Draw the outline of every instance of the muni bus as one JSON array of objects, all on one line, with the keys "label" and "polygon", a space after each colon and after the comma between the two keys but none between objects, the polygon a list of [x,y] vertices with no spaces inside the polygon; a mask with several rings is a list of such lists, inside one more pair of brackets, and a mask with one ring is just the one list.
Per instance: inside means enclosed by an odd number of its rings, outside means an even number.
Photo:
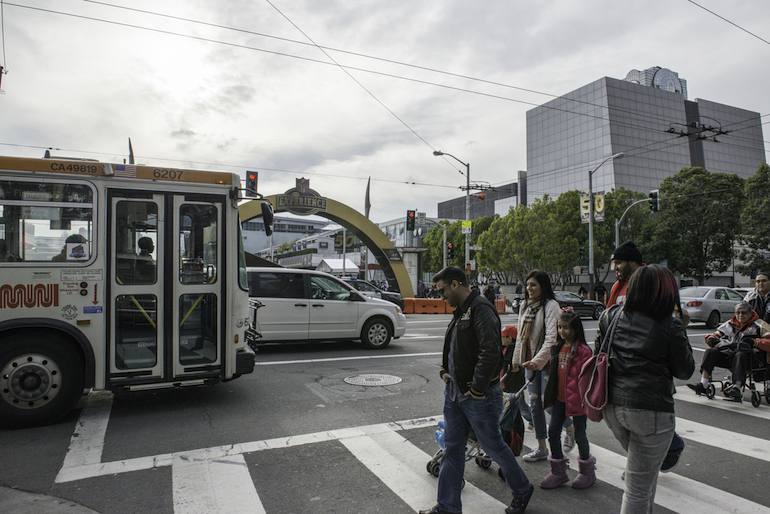
[{"label": "muni bus", "polygon": [[238,208],[240,180],[237,174],[114,164],[63,158],[37,159],[0,157],[0,425],[11,428],[51,423],[71,411],[86,390],[135,390],[205,384],[231,379],[253,371],[256,357],[244,337],[250,323],[247,275]]}]

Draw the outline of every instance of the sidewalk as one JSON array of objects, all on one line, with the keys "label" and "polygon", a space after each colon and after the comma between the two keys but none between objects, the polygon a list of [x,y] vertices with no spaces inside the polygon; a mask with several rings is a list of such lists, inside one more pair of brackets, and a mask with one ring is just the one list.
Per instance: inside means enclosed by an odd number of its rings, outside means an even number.
[{"label": "sidewalk", "polygon": [[15,489],[4,487],[0,487],[0,512],[18,514],[98,514],[97,512],[72,501],[40,494],[26,492]]}]

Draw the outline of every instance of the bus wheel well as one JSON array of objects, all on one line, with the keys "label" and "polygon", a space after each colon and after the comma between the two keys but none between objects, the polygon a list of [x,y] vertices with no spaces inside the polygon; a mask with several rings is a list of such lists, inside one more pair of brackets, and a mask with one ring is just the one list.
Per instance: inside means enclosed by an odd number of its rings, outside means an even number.
[{"label": "bus wheel well", "polygon": [[13,428],[35,426],[52,423],[68,413],[75,405],[81,396],[85,385],[85,358],[79,344],[69,335],[56,330],[38,329],[15,330],[4,331],[0,337],[0,426]]}]

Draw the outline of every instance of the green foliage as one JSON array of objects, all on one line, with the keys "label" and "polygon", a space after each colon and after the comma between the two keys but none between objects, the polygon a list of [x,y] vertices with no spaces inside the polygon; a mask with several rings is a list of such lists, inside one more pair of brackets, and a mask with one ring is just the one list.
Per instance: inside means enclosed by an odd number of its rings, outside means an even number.
[{"label": "green foliage", "polygon": [[747,275],[753,270],[770,270],[770,260],[765,256],[770,256],[770,165],[762,163],[753,177],[746,179],[745,184],[746,203],[741,215],[741,221],[744,228],[744,235],[741,241],[748,247],[739,252],[739,257],[745,263],[736,265],[736,270]]},{"label": "green foliage", "polygon": [[667,178],[660,185],[661,208],[654,226],[648,232],[652,238],[641,246],[643,254],[648,262],[666,259],[670,269],[683,275],[698,279],[701,284],[715,273],[726,271],[734,258],[733,243],[741,234],[740,216],[744,201],[744,180],[735,174],[711,173],[700,167],[684,168],[677,174]]},{"label": "green foliage", "polygon": [[[735,269],[747,275],[751,269],[770,269],[770,206],[770,166],[762,163],[754,176],[745,181],[735,174],[711,173],[701,168],[684,168],[675,175],[667,178],[660,184],[660,212],[650,213],[648,202],[633,203],[647,198],[647,194],[620,188],[605,194],[605,221],[594,223],[594,273],[598,281],[605,281],[610,272],[609,259],[615,247],[615,221],[625,214],[619,229],[619,242],[631,239],[639,246],[647,263],[666,260],[669,268],[683,276],[695,278],[701,283],[714,274],[726,271],[734,261],[734,242],[741,241],[748,247],[739,254],[745,263]],[[519,206],[502,217],[487,217],[474,221],[472,242],[483,249],[472,254],[480,270],[504,283],[513,283],[524,278],[531,269],[541,269],[550,274],[554,283],[563,286],[570,281],[574,266],[589,264],[579,259],[581,245],[585,247],[588,258],[588,225],[580,222],[579,205],[581,192],[568,190],[553,201],[546,196],[527,206]],[[424,240],[428,250],[424,255],[425,271],[436,272],[442,268],[443,232],[440,227],[433,227]],[[461,221],[447,225],[447,240],[455,243],[455,258],[447,264],[464,266],[465,238],[461,231]],[[601,278],[598,272],[606,267],[607,273]]]}]

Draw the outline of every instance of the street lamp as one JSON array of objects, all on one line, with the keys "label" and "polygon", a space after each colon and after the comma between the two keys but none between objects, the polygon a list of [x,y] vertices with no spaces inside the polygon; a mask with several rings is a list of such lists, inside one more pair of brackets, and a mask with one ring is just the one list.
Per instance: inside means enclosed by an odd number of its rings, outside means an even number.
[{"label": "street lamp", "polygon": [[593,235],[594,213],[594,203],[592,185],[592,176],[602,165],[608,161],[618,159],[622,159],[625,155],[624,153],[620,152],[604,159],[596,168],[589,172],[588,179],[589,207],[589,296],[591,299],[595,299],[594,286],[594,248]]},{"label": "street lamp", "polygon": [[[466,167],[466,185],[465,220],[470,222],[470,164],[462,161],[456,157],[450,154],[439,151],[433,151],[433,156],[443,156],[445,155],[451,157]],[[465,249],[465,261],[466,273],[468,273],[467,269],[470,261],[470,249],[469,238],[466,238]]]}]

